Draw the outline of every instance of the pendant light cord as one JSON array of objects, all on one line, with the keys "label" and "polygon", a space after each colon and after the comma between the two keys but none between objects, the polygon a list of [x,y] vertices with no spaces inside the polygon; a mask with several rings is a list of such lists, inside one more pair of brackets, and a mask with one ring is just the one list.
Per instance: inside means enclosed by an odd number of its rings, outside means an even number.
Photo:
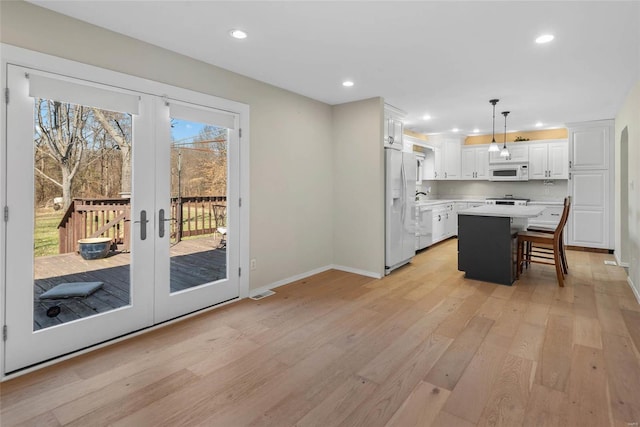
[{"label": "pendant light cord", "polygon": [[499,100],[500,99],[493,99],[489,101],[493,106],[493,113],[492,134],[492,143],[495,143],[495,106]]}]

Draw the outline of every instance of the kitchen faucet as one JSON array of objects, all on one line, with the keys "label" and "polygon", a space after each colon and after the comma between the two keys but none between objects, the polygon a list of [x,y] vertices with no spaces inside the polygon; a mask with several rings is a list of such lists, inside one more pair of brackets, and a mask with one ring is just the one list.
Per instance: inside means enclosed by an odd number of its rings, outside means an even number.
[{"label": "kitchen faucet", "polygon": [[427,196],[427,193],[420,191],[416,191],[415,198],[416,201],[420,200],[419,199],[419,195],[423,195]]}]

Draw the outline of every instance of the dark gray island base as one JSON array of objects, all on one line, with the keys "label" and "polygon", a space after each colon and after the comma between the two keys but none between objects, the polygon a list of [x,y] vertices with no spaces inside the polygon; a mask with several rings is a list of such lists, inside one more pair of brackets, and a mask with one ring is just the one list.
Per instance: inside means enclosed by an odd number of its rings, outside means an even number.
[{"label": "dark gray island base", "polygon": [[507,217],[460,215],[458,219],[458,270],[464,271],[466,278],[490,282],[505,285],[511,285],[515,281],[516,247],[516,237],[518,230],[511,230],[511,218]]},{"label": "dark gray island base", "polygon": [[466,278],[490,282],[505,285],[512,285],[515,280],[517,258],[517,233],[526,228],[529,218],[533,218],[539,215],[545,207],[533,206],[509,206],[487,205],[462,210],[458,214],[458,270],[464,271]]}]

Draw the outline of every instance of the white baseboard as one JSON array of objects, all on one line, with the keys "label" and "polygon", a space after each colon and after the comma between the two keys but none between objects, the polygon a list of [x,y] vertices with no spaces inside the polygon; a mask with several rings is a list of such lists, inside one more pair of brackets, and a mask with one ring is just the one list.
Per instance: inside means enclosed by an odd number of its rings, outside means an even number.
[{"label": "white baseboard", "polygon": [[276,288],[326,271],[332,269],[343,271],[377,279],[379,279],[383,276],[377,273],[367,271],[339,265],[332,264],[312,270],[280,280],[259,288],[250,290],[248,295],[251,297]]},{"label": "white baseboard", "polygon": [[265,286],[255,289],[251,289],[249,292],[249,296],[251,297],[276,288],[308,277],[313,275],[318,274],[333,268],[331,265],[328,265],[296,275],[283,279],[277,281]]},{"label": "white baseboard", "polygon": [[331,267],[333,269],[356,274],[360,275],[377,279],[381,279],[382,277],[379,273],[371,272],[359,269],[343,266],[333,264]]},{"label": "white baseboard", "polygon": [[619,257],[617,252],[614,252],[614,257],[618,265],[622,267],[628,268],[630,267],[629,263],[624,262],[623,263]]},{"label": "white baseboard", "polygon": [[627,281],[631,288],[635,296],[638,303],[639,305],[640,303],[640,289],[637,288],[634,284],[630,276],[628,276],[627,279]]}]

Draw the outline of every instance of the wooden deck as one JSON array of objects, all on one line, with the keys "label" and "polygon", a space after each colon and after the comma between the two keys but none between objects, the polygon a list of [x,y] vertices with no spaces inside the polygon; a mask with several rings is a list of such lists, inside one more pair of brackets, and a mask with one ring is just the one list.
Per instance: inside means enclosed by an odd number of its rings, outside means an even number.
[{"label": "wooden deck", "polygon": [[[34,269],[34,331],[107,311],[128,305],[130,300],[130,253],[116,253],[103,259],[87,261],[74,252],[60,255],[36,258]],[[184,240],[172,247],[170,251],[171,257],[171,292],[183,290],[226,277],[226,249],[217,249],[219,240],[211,237],[205,237],[196,239]],[[98,281],[105,282],[102,288],[86,298],[73,298],[58,300],[39,300],[40,295],[58,284],[68,282],[87,282]],[[47,310],[54,306],[60,306],[60,313],[54,317],[47,316]]]}]

